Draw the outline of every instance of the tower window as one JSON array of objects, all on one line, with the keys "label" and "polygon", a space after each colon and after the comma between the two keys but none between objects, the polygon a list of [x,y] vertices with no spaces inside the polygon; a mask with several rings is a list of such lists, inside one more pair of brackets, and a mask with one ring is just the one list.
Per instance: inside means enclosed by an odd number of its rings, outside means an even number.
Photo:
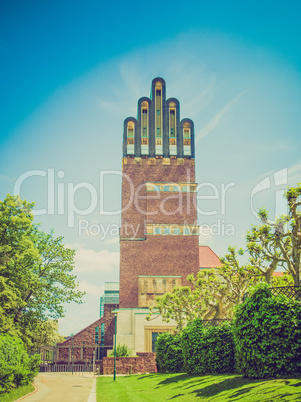
[{"label": "tower window", "polygon": [[175,235],[179,235],[180,233],[180,229],[178,228],[174,228],[173,231],[174,236]]},{"label": "tower window", "polygon": [[148,143],[148,138],[142,138],[141,141],[142,146],[143,145],[147,145]]},{"label": "tower window", "polygon": [[162,138],[156,138],[155,143],[157,145],[162,145]]},{"label": "tower window", "polygon": [[170,186],[164,186],[163,191],[170,191]]},{"label": "tower window", "polygon": [[155,227],[154,232],[156,234],[161,234],[161,229],[159,227]]},{"label": "tower window", "polygon": [[145,127],[143,127],[143,136],[147,136],[147,128]]},{"label": "tower window", "polygon": [[158,126],[157,130],[157,134],[160,134],[161,132],[160,128]]},{"label": "tower window", "polygon": [[160,111],[161,110],[157,109],[157,116],[160,116]]},{"label": "tower window", "polygon": [[185,235],[190,235],[190,228],[184,228],[183,233]]},{"label": "tower window", "polygon": [[156,96],[161,96],[161,90],[160,89],[156,89]]},{"label": "tower window", "polygon": [[164,234],[170,234],[170,228],[164,228]]},{"label": "tower window", "polygon": [[175,115],[175,110],[173,109],[171,109],[170,112],[171,115]]},{"label": "tower window", "polygon": [[147,114],[147,109],[142,109],[142,113],[145,114]]}]

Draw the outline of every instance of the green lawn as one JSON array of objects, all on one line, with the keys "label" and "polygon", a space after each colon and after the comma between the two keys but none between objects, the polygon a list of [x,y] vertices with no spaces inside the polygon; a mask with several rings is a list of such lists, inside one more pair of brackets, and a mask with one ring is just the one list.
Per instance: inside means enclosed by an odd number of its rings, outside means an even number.
[{"label": "green lawn", "polygon": [[112,377],[99,377],[97,380],[97,401],[106,402],[131,402],[152,401],[156,402],[173,400],[182,401],[193,401],[197,400],[216,401],[220,402],[225,401],[301,401],[301,379],[290,379],[254,380],[245,379],[237,375],[220,375],[192,376],[185,374],[149,374],[147,375],[117,377],[115,383]]},{"label": "green lawn", "polygon": [[34,391],[35,387],[31,384],[30,385],[19,387],[15,389],[8,393],[4,394],[0,394],[0,401],[3,402],[11,402],[16,400]]}]

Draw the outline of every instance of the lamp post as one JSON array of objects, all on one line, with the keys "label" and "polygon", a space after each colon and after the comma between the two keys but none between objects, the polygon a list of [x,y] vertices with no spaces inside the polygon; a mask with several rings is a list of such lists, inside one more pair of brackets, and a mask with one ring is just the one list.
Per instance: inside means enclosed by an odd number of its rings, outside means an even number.
[{"label": "lamp post", "polygon": [[114,346],[114,382],[116,379],[116,343],[117,327],[117,312],[114,312],[115,320],[115,329]]}]

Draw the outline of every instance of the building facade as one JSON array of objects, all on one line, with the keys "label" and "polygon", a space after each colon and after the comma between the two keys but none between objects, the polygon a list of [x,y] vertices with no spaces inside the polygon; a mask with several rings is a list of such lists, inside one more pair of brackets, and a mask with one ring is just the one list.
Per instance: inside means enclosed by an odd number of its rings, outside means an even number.
[{"label": "building facade", "polygon": [[199,267],[199,255],[196,196],[194,135],[194,125],[191,119],[180,119],[180,105],[178,100],[174,98],[166,99],[166,86],[163,78],[155,78],[152,82],[150,98],[142,97],[138,102],[137,118],[129,117],[124,122],[122,170],[123,170],[122,193],[122,222],[120,232],[120,294],[117,327],[117,342],[126,344],[136,351],[150,351],[151,340],[160,332],[171,330],[174,324],[168,325],[160,321],[149,323],[145,320],[149,307],[154,306],[156,297],[172,290],[174,286],[187,285],[187,276],[192,273],[197,274]]}]

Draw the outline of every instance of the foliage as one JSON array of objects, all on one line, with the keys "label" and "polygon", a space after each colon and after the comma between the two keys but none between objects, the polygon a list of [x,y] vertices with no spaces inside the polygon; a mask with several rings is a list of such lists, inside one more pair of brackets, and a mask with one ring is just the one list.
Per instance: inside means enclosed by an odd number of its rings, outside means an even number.
[{"label": "foliage", "polygon": [[12,402],[16,401],[21,398],[31,393],[35,390],[35,388],[33,384],[28,384],[30,385],[21,386],[6,393],[1,395],[1,402]]},{"label": "foliage", "polygon": [[29,356],[22,341],[18,338],[14,338],[8,335],[0,335],[0,393],[6,392],[16,387],[30,384],[33,379],[38,373],[40,361],[40,355]]},{"label": "foliage", "polygon": [[282,296],[273,297],[267,283],[257,285],[243,304],[239,305],[236,311],[233,328],[234,329],[237,364],[238,368],[242,374],[248,377],[261,378],[271,377],[285,375],[301,375],[301,303]]},{"label": "foliage", "polygon": [[38,350],[40,346],[45,345],[54,345],[57,343],[63,342],[65,340],[64,336],[60,335],[58,332],[58,322],[55,320],[46,320],[42,321],[37,321],[35,326],[32,330],[31,335],[32,333],[32,340],[33,344],[31,348],[33,350]]},{"label": "foliage", "polygon": [[223,373],[230,373],[235,372],[235,358],[234,345],[231,325],[226,323],[216,327],[203,328],[202,320],[197,319],[183,330],[182,337],[182,341],[185,371],[189,374]]},{"label": "foliage", "polygon": [[156,298],[156,308],[150,308],[150,313],[147,317],[148,321],[152,319],[152,315],[155,315],[155,319],[159,314],[165,322],[169,322],[174,319],[177,325],[175,331],[177,333],[181,332],[187,323],[194,320],[196,318],[205,314],[205,305],[203,301],[199,296],[198,291],[192,291],[190,287],[186,286],[182,287],[178,286],[173,288],[172,292],[166,293],[162,296]]},{"label": "foliage", "polygon": [[161,315],[162,319],[168,323],[171,319],[175,320],[177,326],[175,332],[179,334],[187,324],[197,318],[210,319],[216,319],[231,318],[233,315],[233,307],[241,302],[244,294],[248,291],[249,287],[255,284],[261,280],[261,275],[259,271],[249,264],[245,265],[240,264],[238,257],[243,254],[243,250],[236,251],[235,248],[229,247],[228,252],[221,260],[221,267],[198,271],[197,278],[190,274],[187,279],[192,285],[192,290],[189,286],[181,287],[175,287],[171,292],[155,299],[157,303],[156,308],[151,308],[150,313],[147,319],[151,320],[153,316]]},{"label": "foliage", "polygon": [[36,335],[35,330],[38,326],[42,327],[48,318],[56,319],[64,315],[63,304],[70,301],[80,302],[83,295],[78,289],[76,278],[72,273],[74,266],[74,251],[64,247],[61,237],[55,238],[52,232],[48,234],[41,232],[33,222],[32,204],[22,200],[17,196],[8,195],[4,201],[0,201],[0,310],[1,316],[0,320],[1,326],[0,333],[7,333],[13,336],[20,336],[30,350],[33,346]]},{"label": "foliage", "polygon": [[183,371],[183,366],[184,362],[182,350],[181,337],[180,335],[174,335],[170,333],[163,333],[158,336],[156,344],[156,359],[158,372],[179,373]]},{"label": "foliage", "polygon": [[[128,349],[128,348],[126,344],[122,345],[118,344],[116,348],[116,357],[128,357],[132,356],[132,351]],[[113,348],[112,353],[109,355],[110,357],[115,356],[115,348]]]},{"label": "foliage", "polygon": [[272,276],[270,284],[273,287],[279,287],[290,286],[294,286],[294,281],[292,276],[287,272],[283,272],[283,275],[281,276],[275,276],[277,275]]},{"label": "foliage", "polygon": [[266,278],[267,282],[271,281],[272,275],[277,266],[281,266],[288,271],[293,278],[295,286],[300,286],[301,248],[301,213],[299,209],[301,204],[301,184],[298,184],[297,187],[289,187],[283,196],[286,198],[289,212],[288,215],[282,215],[273,222],[269,220],[268,211],[263,208],[259,211],[258,215],[263,225],[257,226],[253,226],[251,230],[247,235],[247,246],[251,257],[250,261],[262,274]]},{"label": "foliage", "polygon": [[199,272],[196,278],[192,275],[187,278],[194,286],[199,298],[204,301],[207,308],[206,314],[202,318],[209,319],[216,319],[231,318],[233,315],[233,307],[241,302],[244,294],[248,291],[249,287],[260,281],[260,273],[251,265],[241,265],[238,258],[245,253],[241,249],[237,252],[234,247],[229,247],[226,255],[220,259],[222,264],[221,266],[210,270],[203,270]]}]

